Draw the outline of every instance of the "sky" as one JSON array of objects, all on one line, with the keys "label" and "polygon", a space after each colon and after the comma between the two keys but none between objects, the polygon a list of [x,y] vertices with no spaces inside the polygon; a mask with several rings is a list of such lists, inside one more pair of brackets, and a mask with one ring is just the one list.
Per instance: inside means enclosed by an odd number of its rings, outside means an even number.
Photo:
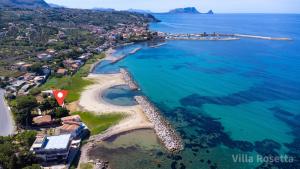
[{"label": "sky", "polygon": [[135,9],[139,9],[150,10],[154,12],[165,12],[175,8],[186,7],[192,6],[197,8],[201,12],[206,12],[211,9],[217,13],[300,13],[300,0],[45,0],[46,2],[61,5],[72,8],[82,8],[86,9],[98,7],[101,8],[113,8],[119,10],[126,10],[131,8]]}]

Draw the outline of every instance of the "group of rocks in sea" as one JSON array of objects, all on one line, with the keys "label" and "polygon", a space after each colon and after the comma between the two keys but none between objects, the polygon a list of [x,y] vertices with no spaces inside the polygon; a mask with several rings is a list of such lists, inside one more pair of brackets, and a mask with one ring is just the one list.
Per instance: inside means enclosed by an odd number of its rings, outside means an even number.
[{"label": "group of rocks in sea", "polygon": [[154,129],[158,137],[169,151],[174,152],[182,150],[184,146],[182,141],[180,137],[171,126],[160,114],[159,110],[153,105],[143,96],[135,96],[135,99],[141,106],[145,114],[149,120],[153,123],[154,127]]},{"label": "group of rocks in sea", "polygon": [[137,90],[139,89],[138,85],[134,82],[130,74],[126,69],[122,68],[120,68],[120,73],[122,74],[123,78],[128,86],[129,86],[129,88],[133,90]]}]

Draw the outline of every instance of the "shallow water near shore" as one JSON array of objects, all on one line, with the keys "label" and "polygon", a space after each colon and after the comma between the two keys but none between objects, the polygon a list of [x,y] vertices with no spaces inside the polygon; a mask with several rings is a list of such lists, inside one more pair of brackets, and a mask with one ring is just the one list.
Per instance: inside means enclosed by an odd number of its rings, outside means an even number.
[{"label": "shallow water near shore", "polygon": [[125,106],[130,106],[137,105],[137,103],[134,98],[134,96],[136,96],[140,95],[140,92],[131,90],[128,85],[119,85],[106,89],[102,94],[102,96],[103,100],[114,105]]},{"label": "shallow water near shore", "polygon": [[[152,137],[155,133],[147,132],[143,133],[135,131],[116,138],[109,146],[101,145],[91,152],[94,157],[106,157],[115,169],[148,168],[213,168],[230,169],[253,168],[262,164],[258,162],[244,163],[234,162],[232,155],[244,154],[253,157],[259,154],[276,156],[286,154],[299,158],[300,122],[300,47],[300,15],[250,15],[198,15],[194,16],[184,15],[177,16],[167,15],[157,15],[164,22],[151,25],[152,29],[170,32],[192,33],[197,32],[205,32],[241,33],[272,36],[291,37],[294,41],[269,41],[254,39],[244,39],[237,41],[168,41],[166,45],[155,48],[145,47],[138,52],[118,62],[115,66],[126,67],[133,76],[144,94],[156,105],[179,133],[185,142],[185,150],[175,155],[168,154],[161,146],[146,147],[133,144],[129,141],[131,136],[136,141],[145,142],[138,137],[145,137],[145,134]],[[298,161],[291,164],[269,164],[266,168],[276,167],[289,168],[300,166]],[[119,53],[130,51],[125,47],[118,50]],[[263,29],[256,25],[265,25]]]}]

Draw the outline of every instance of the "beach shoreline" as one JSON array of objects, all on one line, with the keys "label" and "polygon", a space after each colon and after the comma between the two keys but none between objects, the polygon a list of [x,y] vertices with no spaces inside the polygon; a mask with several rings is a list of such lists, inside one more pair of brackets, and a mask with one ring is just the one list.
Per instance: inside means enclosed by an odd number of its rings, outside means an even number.
[{"label": "beach shoreline", "polygon": [[[116,113],[124,113],[125,117],[117,124],[111,127],[102,134],[95,135],[90,137],[87,144],[84,145],[81,150],[82,151],[80,159],[80,163],[89,161],[88,154],[89,150],[97,144],[102,142],[111,137],[123,133],[140,129],[153,129],[153,124],[148,120],[143,111],[141,106],[137,104],[133,106],[120,106],[111,104],[102,99],[101,93],[107,89],[114,86],[121,85],[128,85],[123,77],[122,73],[108,74],[96,74],[92,73],[93,68],[90,73],[86,78],[94,82],[94,84],[87,86],[83,92],[82,91],[81,96],[77,104],[77,108],[83,111],[87,111],[95,114]],[[111,60],[115,59],[112,55],[115,50],[111,48],[105,52],[106,57],[98,61],[94,66],[94,67],[98,64],[102,61],[107,60]]]},{"label": "beach shoreline", "polygon": [[[137,90],[139,89],[137,85],[133,80],[129,72],[124,69],[120,69],[120,72],[112,74],[94,74],[93,71],[95,66],[105,60],[112,61],[116,58],[112,55],[116,50],[109,48],[105,53],[106,57],[100,60],[92,67],[90,74],[85,78],[94,82],[94,84],[87,86],[81,94],[80,100],[77,103],[78,108],[83,111],[87,111],[96,114],[116,113],[120,113],[120,112],[125,114],[125,118],[123,119],[117,124],[111,127],[101,134],[95,135],[90,137],[87,144],[82,147],[82,153],[80,162],[87,162],[88,158],[88,154],[89,150],[93,148],[97,144],[102,142],[110,138],[110,137],[119,135],[123,133],[129,132],[141,129],[150,129],[154,130],[157,136],[161,141],[161,143],[165,146],[167,150],[173,152],[182,150],[183,146],[181,141],[178,135],[176,135],[175,131],[170,125],[164,126],[169,123],[162,123],[161,119],[157,122],[152,119],[149,119],[149,113],[155,113],[156,116],[159,112],[148,111],[146,114],[145,105],[137,101],[137,104],[132,106],[122,106],[114,105],[105,101],[102,97],[102,93],[107,89],[115,86],[122,85],[127,85],[133,90]],[[157,126],[161,126],[161,128],[168,128],[162,132],[166,132],[173,131],[170,139],[170,134],[166,133],[164,137],[168,137],[169,142],[176,142],[176,144],[172,144],[172,146],[166,142],[162,133],[157,130]],[[177,139],[172,140],[173,135]],[[148,101],[147,99],[147,104],[152,104]]]}]

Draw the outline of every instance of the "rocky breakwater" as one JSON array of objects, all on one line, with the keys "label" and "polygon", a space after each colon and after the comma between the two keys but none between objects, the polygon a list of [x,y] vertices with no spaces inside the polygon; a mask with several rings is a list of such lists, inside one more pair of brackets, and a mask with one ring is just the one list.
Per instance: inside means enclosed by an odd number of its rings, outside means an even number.
[{"label": "rocky breakwater", "polygon": [[138,86],[134,81],[132,77],[129,72],[125,69],[121,68],[120,71],[120,72],[122,75],[124,80],[129,87],[130,89],[135,90],[139,90],[139,87]]},{"label": "rocky breakwater", "polygon": [[151,121],[154,126],[154,129],[158,137],[165,146],[169,151],[174,152],[179,151],[183,149],[183,143],[181,138],[180,137],[172,127],[160,114],[159,110],[152,104],[148,101],[148,99],[143,96],[135,96],[135,99],[141,106],[148,119]]}]

